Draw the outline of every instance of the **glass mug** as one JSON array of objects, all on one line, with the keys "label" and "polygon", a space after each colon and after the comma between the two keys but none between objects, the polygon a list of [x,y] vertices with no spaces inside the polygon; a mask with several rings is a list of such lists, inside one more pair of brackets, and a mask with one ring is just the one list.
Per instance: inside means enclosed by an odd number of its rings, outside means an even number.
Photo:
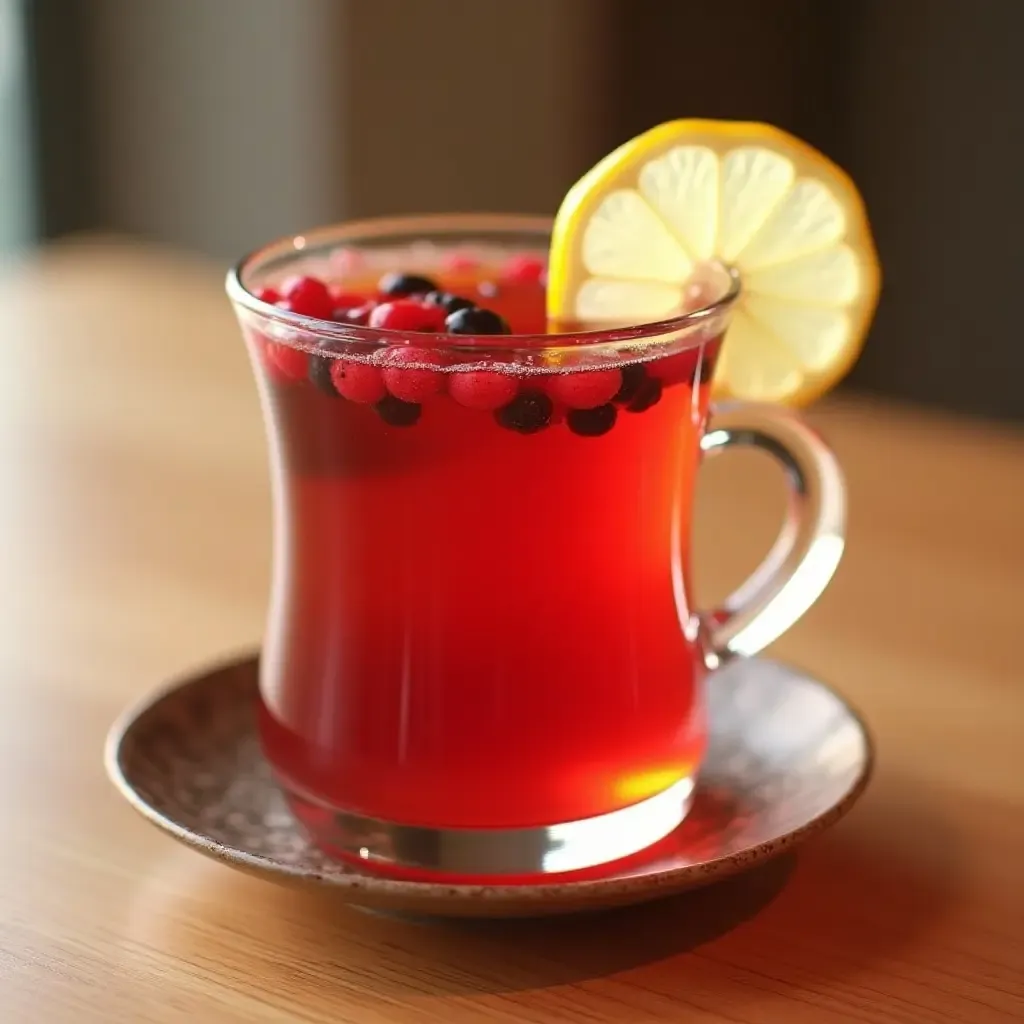
[{"label": "glass mug", "polygon": [[[259,720],[263,747],[296,816],[323,850],[373,871],[402,877],[514,878],[579,871],[636,854],[676,829],[690,807],[707,737],[703,688],[709,672],[733,657],[753,655],[785,631],[822,594],[842,554],[845,508],[842,474],[825,444],[790,411],[754,406],[722,407],[708,423],[710,376],[740,287],[727,268],[712,268],[703,307],[658,324],[546,334],[542,284],[493,288],[489,276],[508,256],[547,252],[549,222],[530,217],[439,216],[353,223],[279,241],[243,259],[227,281],[254,368],[268,436],[274,519],[272,589],[261,663]],[[697,612],[691,587],[689,535],[700,458],[734,445],[754,445],[775,457],[787,472],[792,500],[785,528],[761,567],[720,610]],[[367,294],[386,270],[425,274],[505,315],[516,333],[472,338],[401,333],[308,318],[259,300],[254,294],[295,274],[313,274]],[[602,381],[615,380],[617,393],[596,409],[565,409],[565,388],[599,392]]]}]

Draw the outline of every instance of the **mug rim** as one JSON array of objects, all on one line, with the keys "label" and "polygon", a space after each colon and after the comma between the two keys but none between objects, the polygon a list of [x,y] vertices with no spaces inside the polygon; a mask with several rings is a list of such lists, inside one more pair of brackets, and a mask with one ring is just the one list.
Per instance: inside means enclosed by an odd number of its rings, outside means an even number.
[{"label": "mug rim", "polygon": [[[410,332],[337,323],[287,311],[261,300],[244,285],[245,277],[255,266],[277,256],[300,255],[306,250],[326,247],[331,241],[339,243],[421,234],[536,234],[550,237],[553,221],[551,217],[513,214],[462,213],[375,217],[339,222],[292,235],[283,235],[247,253],[228,270],[225,289],[234,305],[282,327],[288,333],[299,331],[323,339],[352,343],[365,342],[407,341]],[[493,352],[517,349],[557,349],[633,343],[691,329],[729,311],[741,293],[740,277],[734,268],[720,261],[715,261],[728,277],[729,287],[710,304],[671,317],[622,327],[557,331],[543,334],[468,335],[426,334],[416,340],[423,347],[448,347],[475,341]],[[678,352],[706,343],[701,331],[678,346]],[[300,342],[295,347],[308,347]]]}]

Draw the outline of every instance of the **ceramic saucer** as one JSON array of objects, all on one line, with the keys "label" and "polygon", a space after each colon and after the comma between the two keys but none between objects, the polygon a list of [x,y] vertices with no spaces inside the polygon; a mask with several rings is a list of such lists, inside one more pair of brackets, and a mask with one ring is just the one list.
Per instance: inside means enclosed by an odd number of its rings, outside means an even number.
[{"label": "ceramic saucer", "polygon": [[693,808],[682,826],[655,847],[600,876],[582,881],[495,885],[399,881],[375,877],[331,860],[312,847],[291,815],[260,752],[253,711],[257,690],[257,659],[249,656],[185,677],[128,712],[111,730],[106,748],[106,770],[134,809],[178,840],[229,865],[279,881],[329,887],[354,904],[381,909],[442,916],[533,916],[636,903],[713,882],[768,860],[835,822],[852,806],[867,784],[872,764],[872,743],[859,716],[831,689],[796,669],[761,659],[734,662],[708,680],[708,699],[711,740]]}]

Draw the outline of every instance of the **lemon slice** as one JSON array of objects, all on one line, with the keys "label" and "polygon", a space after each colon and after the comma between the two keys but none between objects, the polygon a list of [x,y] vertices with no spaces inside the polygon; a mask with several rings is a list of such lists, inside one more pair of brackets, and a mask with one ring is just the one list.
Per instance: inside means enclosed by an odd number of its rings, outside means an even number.
[{"label": "lemon slice", "polygon": [[657,322],[687,309],[687,285],[698,278],[701,266],[720,261],[738,272],[741,290],[713,383],[717,396],[803,404],[826,392],[846,374],[858,356],[877,302],[881,274],[862,199],[850,178],[824,155],[784,131],[763,124],[682,119],[660,125],[623,145],[591,169],[567,194],[553,227],[548,284],[548,313],[553,321],[592,324]]}]

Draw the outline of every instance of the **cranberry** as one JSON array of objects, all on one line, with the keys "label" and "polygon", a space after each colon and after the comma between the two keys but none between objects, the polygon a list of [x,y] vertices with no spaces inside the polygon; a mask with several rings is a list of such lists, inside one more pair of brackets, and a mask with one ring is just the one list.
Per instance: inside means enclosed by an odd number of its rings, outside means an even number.
[{"label": "cranberry", "polygon": [[389,392],[395,397],[409,403],[419,403],[443,390],[446,375],[439,370],[447,364],[441,353],[428,349],[402,346],[392,348],[386,351],[380,361],[383,368],[383,380]]},{"label": "cranberry", "polygon": [[307,363],[307,356],[305,352],[277,342],[268,342],[266,348],[266,359],[268,368],[272,375],[284,381],[295,382],[306,379],[308,370]]},{"label": "cranberry", "polygon": [[622,388],[623,378],[621,370],[616,368],[593,370],[553,375],[547,379],[546,390],[551,397],[571,409],[592,409],[610,402]]},{"label": "cranberry", "polygon": [[497,411],[495,416],[499,425],[522,434],[533,434],[547,427],[550,423],[554,408],[551,399],[541,391],[531,390],[522,392],[512,401]]},{"label": "cranberry", "polygon": [[472,307],[457,310],[449,315],[445,322],[445,327],[448,333],[459,335],[502,335],[512,333],[508,323],[499,315],[491,310]]},{"label": "cranberry", "polygon": [[289,280],[285,285],[283,295],[284,307],[297,314],[324,320],[330,319],[335,304],[326,285],[319,279],[309,276],[301,276]]},{"label": "cranberry", "polygon": [[256,290],[255,297],[261,301],[269,304],[274,305],[282,300],[282,295],[278,290],[271,287],[264,287]]},{"label": "cranberry", "polygon": [[613,404],[609,403],[594,408],[570,410],[567,415],[567,422],[570,430],[579,435],[591,437],[603,435],[612,429],[617,417],[617,409]]},{"label": "cranberry", "polygon": [[437,290],[437,284],[429,278],[418,275],[392,272],[384,275],[378,283],[378,290],[380,294],[395,298],[417,295],[421,295]]},{"label": "cranberry", "polygon": [[510,258],[503,267],[501,276],[504,281],[521,284],[541,284],[546,276],[546,265],[544,260],[538,257],[526,254],[522,254]]},{"label": "cranberry", "polygon": [[373,328],[417,332],[433,332],[443,328],[445,321],[445,313],[443,309],[435,305],[412,299],[400,299],[380,304],[370,313],[368,323]]},{"label": "cranberry", "polygon": [[332,304],[335,309],[344,308],[354,308],[362,306],[368,301],[367,296],[352,292],[348,292],[333,286],[330,290],[330,295]]},{"label": "cranberry", "polygon": [[452,373],[448,383],[448,392],[455,401],[468,408],[483,411],[493,411],[506,405],[514,399],[518,391],[519,381],[511,374],[485,370]]},{"label": "cranberry", "polygon": [[331,381],[338,394],[354,402],[365,404],[375,404],[386,396],[386,388],[380,368],[371,364],[339,359],[333,361],[330,370]]}]

